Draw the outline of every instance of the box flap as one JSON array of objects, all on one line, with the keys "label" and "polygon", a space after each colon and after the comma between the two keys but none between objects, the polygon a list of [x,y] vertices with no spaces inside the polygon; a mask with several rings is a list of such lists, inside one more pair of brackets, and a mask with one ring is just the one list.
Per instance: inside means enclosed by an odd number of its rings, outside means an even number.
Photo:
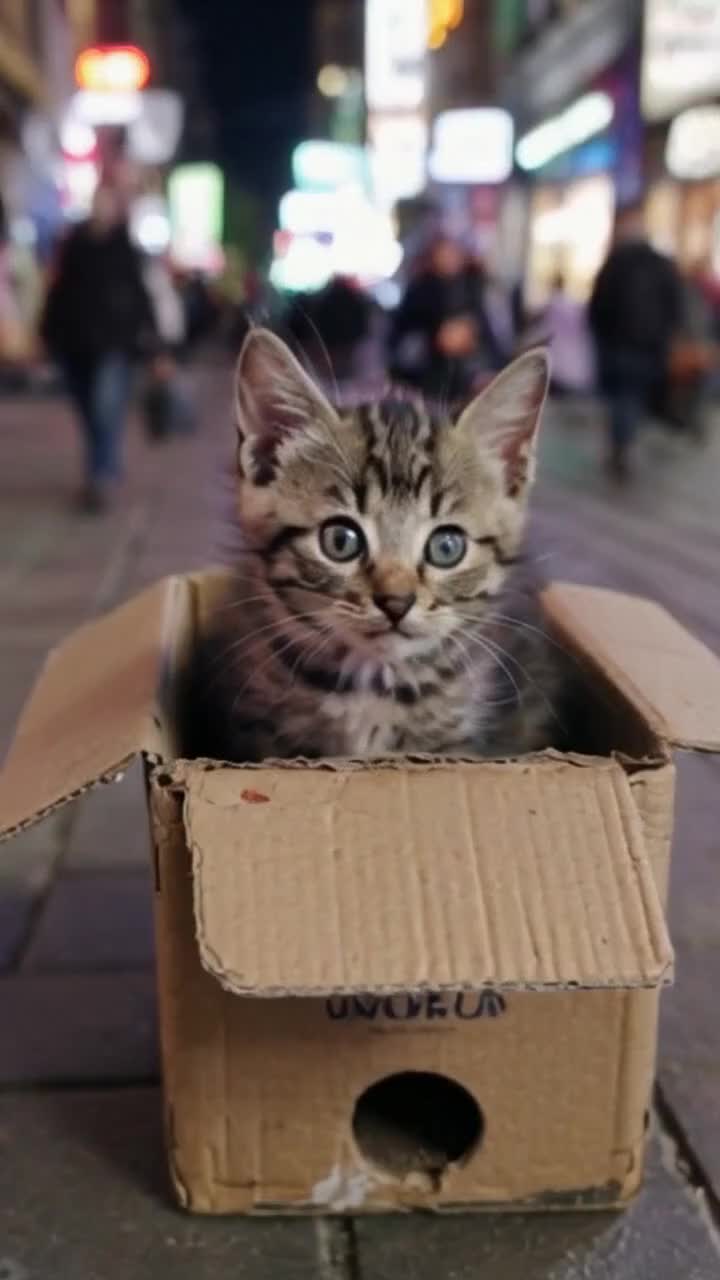
[{"label": "box flap", "polygon": [[193,857],[196,924],[202,962],[229,990],[263,996],[481,988],[650,987],[670,979],[672,954],[642,836],[639,817],[623,769],[611,760],[589,767],[556,757],[513,764],[440,764],[378,769],[185,768],[185,826]]},{"label": "box flap", "polygon": [[163,680],[172,651],[179,611],[189,611],[189,588],[182,578],[172,578],[159,582],[105,616],[84,625],[50,654],[21,716],[14,740],[0,776],[0,839],[37,820],[93,783],[116,776],[140,750],[162,755],[166,734]]},{"label": "box flap", "polygon": [[542,593],[545,615],[555,628],[596,665],[639,713],[658,737],[677,747],[712,752],[720,751],[720,658],[687,631],[664,608],[648,600],[603,589],[556,583]]}]

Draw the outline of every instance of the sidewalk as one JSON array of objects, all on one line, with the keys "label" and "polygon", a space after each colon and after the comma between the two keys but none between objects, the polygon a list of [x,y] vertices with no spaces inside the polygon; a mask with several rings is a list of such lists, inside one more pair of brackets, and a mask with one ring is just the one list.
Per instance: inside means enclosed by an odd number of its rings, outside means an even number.
[{"label": "sidewalk", "polygon": [[[92,1280],[214,1279],[223,1276],[342,1280],[709,1280],[720,1275],[720,1022],[716,992],[720,984],[719,765],[708,757],[682,760],[671,924],[678,955],[678,984],[664,999],[659,1105],[646,1187],[627,1214],[345,1220],[191,1220],[174,1209],[164,1174],[157,1079],[149,861],[144,844],[142,781],[137,768],[119,785],[94,792],[0,851],[0,1280],[37,1280],[56,1275]],[[7,746],[16,714],[46,650],[74,625],[165,574],[216,559],[224,540],[222,512],[234,442],[228,373],[207,367],[197,376],[204,423],[200,435],[153,450],[134,432],[128,502],[105,521],[80,520],[68,507],[75,480],[75,439],[66,410],[54,402],[0,401],[0,751]],[[548,574],[644,591],[665,603],[720,652],[720,436],[702,453],[646,442],[646,469],[633,491],[609,492],[594,463],[592,435],[555,422],[547,431],[535,520]]]}]

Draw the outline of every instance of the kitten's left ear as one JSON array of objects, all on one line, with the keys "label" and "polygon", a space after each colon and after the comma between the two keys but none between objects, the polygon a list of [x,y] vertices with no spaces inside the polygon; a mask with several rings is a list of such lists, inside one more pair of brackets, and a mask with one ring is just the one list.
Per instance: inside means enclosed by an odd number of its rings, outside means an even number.
[{"label": "kitten's left ear", "polygon": [[521,497],[533,477],[535,446],[540,419],[550,382],[550,361],[547,349],[535,348],[522,354],[497,376],[464,410],[457,424],[458,430],[470,430],[481,443],[501,457],[505,468],[506,490],[509,497]]},{"label": "kitten's left ear", "polygon": [[238,461],[241,472],[257,484],[269,483],[274,473],[277,450],[284,439],[322,419],[334,418],[334,412],[329,402],[311,380],[285,343],[268,330],[257,328],[250,331],[243,344],[236,371],[236,408],[239,439]]}]

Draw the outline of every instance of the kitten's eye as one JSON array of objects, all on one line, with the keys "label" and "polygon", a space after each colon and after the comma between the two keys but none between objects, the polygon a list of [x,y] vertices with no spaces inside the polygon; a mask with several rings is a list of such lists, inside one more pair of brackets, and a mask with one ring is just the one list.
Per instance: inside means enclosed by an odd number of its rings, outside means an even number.
[{"label": "kitten's eye", "polygon": [[338,562],[349,562],[359,557],[366,549],[365,538],[360,528],[353,521],[342,519],[336,519],[326,522],[321,528],[319,536],[320,545],[323,552],[329,559]]},{"label": "kitten's eye", "polygon": [[447,526],[435,530],[428,540],[425,549],[425,557],[428,563],[438,568],[447,569],[454,567],[464,558],[467,548],[467,537],[461,529],[451,526]]}]

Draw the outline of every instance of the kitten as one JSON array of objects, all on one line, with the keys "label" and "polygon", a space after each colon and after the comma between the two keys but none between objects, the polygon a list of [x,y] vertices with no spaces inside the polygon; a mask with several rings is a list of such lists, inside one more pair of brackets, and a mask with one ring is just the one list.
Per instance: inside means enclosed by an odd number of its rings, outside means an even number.
[{"label": "kitten", "polygon": [[257,328],[246,338],[237,370],[239,514],[243,545],[232,589],[195,656],[191,698],[194,753],[232,761],[251,761],[267,757],[378,756],[390,753],[515,754],[559,743],[556,703],[562,691],[555,652],[542,633],[536,593],[515,578],[534,466],[535,439],[549,380],[548,355],[538,348],[517,358],[456,420],[400,392],[347,412],[333,408],[278,337]]}]

